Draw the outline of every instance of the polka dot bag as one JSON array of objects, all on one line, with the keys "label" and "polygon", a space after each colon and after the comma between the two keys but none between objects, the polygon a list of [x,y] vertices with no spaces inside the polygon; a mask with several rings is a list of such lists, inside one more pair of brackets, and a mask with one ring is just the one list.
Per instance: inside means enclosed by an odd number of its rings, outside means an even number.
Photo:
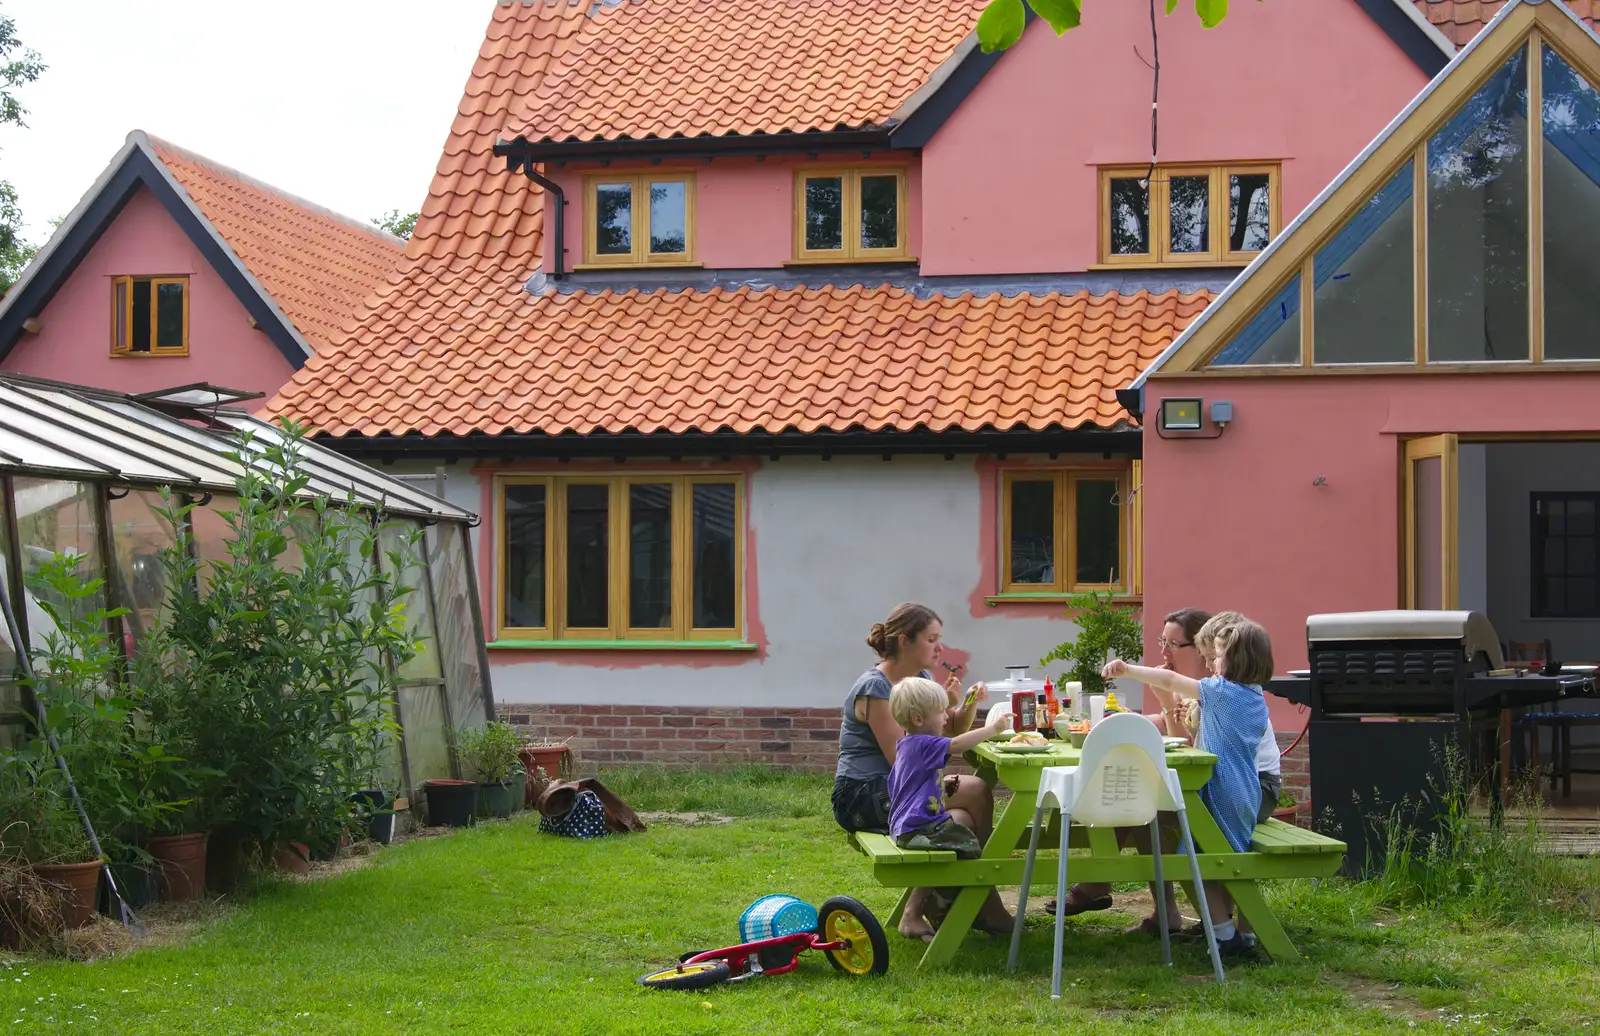
[{"label": "polka dot bag", "polygon": [[539,827],[540,832],[585,839],[599,838],[609,833],[606,826],[605,808],[598,796],[593,791],[583,790],[574,797],[571,808],[566,812],[557,816],[542,816]]}]

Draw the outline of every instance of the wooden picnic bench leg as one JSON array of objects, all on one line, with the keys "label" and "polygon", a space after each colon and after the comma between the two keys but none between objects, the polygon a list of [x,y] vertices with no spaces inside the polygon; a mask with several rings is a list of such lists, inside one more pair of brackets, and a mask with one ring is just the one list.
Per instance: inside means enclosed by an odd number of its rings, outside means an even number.
[{"label": "wooden picnic bench leg", "polygon": [[928,944],[918,966],[919,970],[946,965],[954,958],[989,894],[990,886],[968,886],[961,889],[945,918],[940,924],[933,941]]},{"label": "wooden picnic bench leg", "polygon": [[[1249,922],[1261,945],[1276,961],[1287,962],[1298,960],[1298,953],[1266,903],[1254,881],[1247,879],[1222,879],[1224,886],[1233,897],[1242,917]],[[1185,797],[1191,833],[1199,853],[1235,853],[1197,791],[1185,791]]]},{"label": "wooden picnic bench leg", "polygon": [[886,928],[892,930],[898,928],[913,889],[907,888],[902,891],[895,905],[889,918]]}]

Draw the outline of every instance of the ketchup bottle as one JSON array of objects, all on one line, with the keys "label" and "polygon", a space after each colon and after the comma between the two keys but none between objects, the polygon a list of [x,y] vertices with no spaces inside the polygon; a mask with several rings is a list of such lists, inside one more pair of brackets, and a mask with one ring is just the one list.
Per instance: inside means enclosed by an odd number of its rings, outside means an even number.
[{"label": "ketchup bottle", "polygon": [[1054,692],[1054,688],[1050,678],[1046,676],[1044,682],[1045,711],[1044,720],[1040,727],[1044,729],[1053,729],[1054,720],[1059,713],[1059,703]]}]

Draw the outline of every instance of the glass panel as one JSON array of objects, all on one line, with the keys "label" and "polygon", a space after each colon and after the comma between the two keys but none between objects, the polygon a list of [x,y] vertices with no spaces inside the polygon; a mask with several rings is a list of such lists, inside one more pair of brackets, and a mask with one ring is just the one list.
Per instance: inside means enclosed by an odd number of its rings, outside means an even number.
[{"label": "glass panel", "polygon": [[566,606],[565,625],[569,627],[593,629],[609,627],[609,568],[608,564],[609,486],[602,484],[574,484],[566,487],[567,550],[566,565]]},{"label": "glass panel", "polygon": [[667,254],[679,255],[687,253],[687,184],[681,180],[650,183],[650,253],[655,254]]},{"label": "glass panel", "polygon": [[114,322],[114,348],[125,349],[129,348],[128,331],[128,314],[127,310],[129,283],[118,279],[114,284],[113,318]]},{"label": "glass panel", "polygon": [[163,505],[158,494],[146,492],[129,492],[125,497],[111,500],[112,541],[119,581],[119,600],[131,610],[127,621],[137,641],[152,626],[166,602],[167,584],[166,572],[160,554],[175,543],[175,532],[159,512]]},{"label": "glass panel", "polygon": [[185,288],[182,283],[166,282],[156,285],[157,326],[155,346],[163,348],[180,348],[184,346],[184,300]]},{"label": "glass panel", "polygon": [[403,736],[410,776],[410,796],[414,804],[427,801],[422,786],[429,779],[448,779],[454,776],[450,763],[449,744],[440,688],[432,685],[401,685],[397,688]]},{"label": "glass panel", "polygon": [[1413,217],[1414,165],[1409,161],[1317,253],[1314,260],[1314,361],[1318,363],[1360,363],[1413,362],[1415,358],[1414,261]]},{"label": "glass panel", "polygon": [[1600,237],[1600,93],[1547,45],[1543,51],[1543,137],[1545,358],[1550,359],[1600,359],[1600,293],[1593,288],[1600,275],[1600,258],[1593,245]]},{"label": "glass panel", "polygon": [[1229,181],[1229,220],[1227,252],[1259,251],[1269,243],[1271,232],[1271,177],[1268,173],[1230,174]]},{"label": "glass panel", "polygon": [[1010,566],[1009,581],[1014,584],[1055,584],[1055,482],[1051,480],[1033,480],[1015,479],[1010,482]]},{"label": "glass panel", "polygon": [[1174,253],[1206,253],[1210,251],[1209,176],[1173,176],[1169,183],[1170,251]]},{"label": "glass panel", "polygon": [[132,283],[133,292],[131,322],[131,352],[150,352],[150,345],[151,319],[150,320],[151,284],[148,280],[137,280]]},{"label": "glass panel", "polygon": [[1110,252],[1114,255],[1150,255],[1149,204],[1147,180],[1142,178],[1112,178],[1110,182]]},{"label": "glass panel", "polygon": [[1299,305],[1300,301],[1300,277],[1297,273],[1234,337],[1219,353],[1210,360],[1208,366],[1299,364],[1301,357]]},{"label": "glass panel", "polygon": [[737,627],[736,563],[737,559],[736,486],[729,483],[706,483],[692,485],[693,591],[693,626],[697,629],[733,629]]},{"label": "glass panel", "polygon": [[595,240],[597,254],[605,256],[628,255],[632,252],[632,184],[628,182],[602,183],[596,185]]},{"label": "glass panel", "polygon": [[[442,674],[433,619],[432,602],[428,592],[425,549],[425,542],[420,528],[413,522],[390,520],[379,527],[379,542],[384,573],[398,579],[399,586],[409,591],[399,598],[399,603],[404,617],[418,641],[417,655],[396,670],[401,681],[429,678],[441,678]],[[401,564],[395,567],[396,555]]]},{"label": "glass panel", "polygon": [[1413,499],[1413,543],[1414,551],[1413,592],[1414,608],[1424,610],[1436,610],[1443,607],[1443,470],[1441,457],[1429,457],[1412,461]]},{"label": "glass panel", "polygon": [[503,624],[508,627],[541,628],[546,626],[546,535],[547,509],[545,485],[509,485],[504,486],[505,508],[505,579]]},{"label": "glass panel", "polygon": [[1526,91],[1524,52],[1520,49],[1428,143],[1428,260],[1429,264],[1428,359],[1436,362],[1528,359],[1528,231]]},{"label": "glass panel", "polygon": [[805,249],[809,251],[841,250],[843,246],[843,179],[838,177],[805,178]]},{"label": "glass panel", "polygon": [[673,488],[672,484],[634,484],[629,486],[629,627],[637,629],[669,629],[672,625],[672,520]]},{"label": "glass panel", "polygon": [[898,176],[862,176],[860,180],[861,204],[861,247],[865,249],[896,249],[899,245],[898,233],[899,181]]},{"label": "glass panel", "polygon": [[1595,502],[1591,499],[1573,499],[1567,505],[1568,527],[1566,531],[1572,535],[1592,535],[1595,530]]},{"label": "glass panel", "polygon": [[1121,552],[1121,510],[1118,504],[1118,482],[1110,480],[1077,479],[1075,492],[1076,548],[1076,583],[1081,584],[1119,584]]},{"label": "glass panel", "polygon": [[[24,715],[18,663],[19,652],[10,635],[8,626],[0,621],[0,751],[5,751],[20,743],[22,730],[21,719]],[[0,593],[11,595],[9,535],[9,523],[6,518],[4,497],[0,495]],[[19,622],[27,621],[24,616],[18,615]]]},{"label": "glass panel", "polygon": [[485,717],[484,682],[480,664],[479,647],[483,633],[475,620],[472,608],[469,555],[464,527],[452,522],[442,522],[428,528],[434,609],[445,681],[445,696],[450,715],[457,724]]},{"label": "glass panel", "polygon": [[[84,483],[18,477],[13,481],[24,585],[27,592],[27,619],[30,644],[42,647],[48,634],[57,628],[37,602],[48,598],[57,609],[66,607],[66,601],[38,585],[40,570],[57,553],[81,557],[76,572],[85,581],[104,577],[98,539],[98,519],[93,487]],[[79,605],[90,612],[104,605],[102,593]]]}]

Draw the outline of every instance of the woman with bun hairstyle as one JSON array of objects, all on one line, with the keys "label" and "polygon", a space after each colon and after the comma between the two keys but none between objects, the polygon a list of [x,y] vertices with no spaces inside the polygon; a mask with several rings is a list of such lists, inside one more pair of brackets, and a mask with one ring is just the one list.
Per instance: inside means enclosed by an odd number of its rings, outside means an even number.
[{"label": "woman with bun hairstyle", "polygon": [[[866,641],[880,659],[854,682],[843,704],[838,762],[831,802],[836,820],[845,830],[888,833],[890,813],[888,778],[894,760],[896,743],[906,734],[891,714],[889,701],[893,685],[908,677],[930,678],[942,658],[942,620],[929,606],[915,603],[901,603],[882,622],[873,624]],[[987,842],[993,823],[993,791],[975,776],[945,776],[943,790],[947,808],[964,810],[974,821],[973,829],[980,842]],[[942,917],[942,909],[930,909],[931,889],[914,889],[898,926],[902,936],[930,941],[935,931],[931,921]],[[962,708],[962,686],[959,677],[951,672],[943,683],[948,702],[947,732],[960,735],[971,728],[978,704],[986,695],[984,684],[974,684],[972,701]],[[992,891],[977,921],[978,928],[1008,936],[1012,921],[997,893]]]}]

